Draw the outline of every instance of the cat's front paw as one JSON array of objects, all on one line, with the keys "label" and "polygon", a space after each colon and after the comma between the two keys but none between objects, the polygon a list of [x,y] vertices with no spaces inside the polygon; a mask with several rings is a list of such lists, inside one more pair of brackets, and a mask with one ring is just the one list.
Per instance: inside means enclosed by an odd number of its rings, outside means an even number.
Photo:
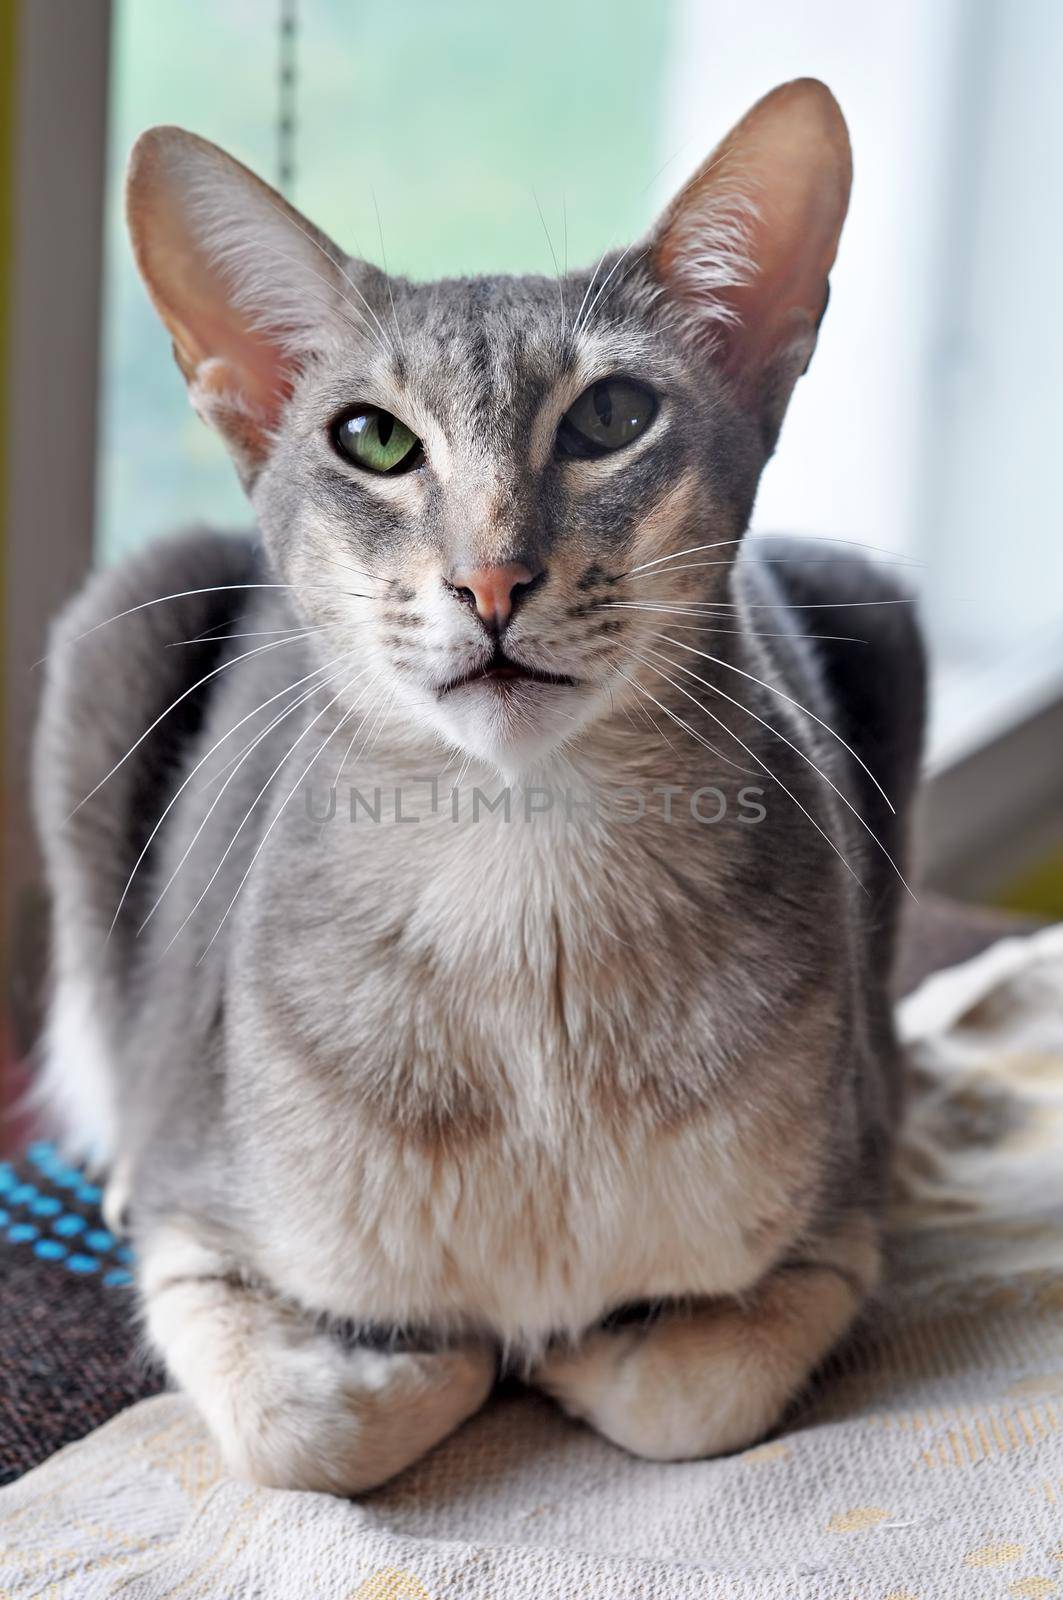
[{"label": "cat's front paw", "polygon": [[167,1248],[149,1251],[144,1277],[147,1328],[170,1373],[194,1400],[233,1474],[266,1486],[350,1495],[378,1486],[424,1454],[482,1405],[494,1382],[496,1362],[490,1348],[472,1345],[429,1352],[395,1352],[341,1344],[291,1307],[226,1275],[206,1275],[209,1255],[187,1239],[174,1249],[172,1237]]},{"label": "cat's front paw", "polygon": [[715,1302],[684,1312],[666,1314],[647,1326],[596,1330],[575,1347],[561,1346],[549,1352],[532,1379],[564,1408],[631,1453],[655,1460],[694,1459],[733,1452],[754,1443],[777,1425],[813,1370],[851,1325],[877,1273],[877,1249],[858,1240],[843,1267],[809,1263],[775,1270],[746,1301]]},{"label": "cat's front paw", "polygon": [[393,1353],[365,1348],[344,1349],[319,1336],[246,1352],[239,1368],[223,1380],[223,1386],[197,1384],[197,1396],[231,1473],[265,1486],[352,1495],[384,1483],[424,1454],[482,1405],[494,1381],[494,1361],[486,1351],[453,1350],[427,1353]]},{"label": "cat's front paw", "polygon": [[484,1403],[494,1380],[494,1361],[486,1352],[390,1353],[362,1348],[347,1352],[318,1342],[312,1347],[257,1353],[227,1393],[212,1397],[212,1409],[206,1412],[230,1472],[265,1486],[352,1495],[377,1487],[423,1455]]}]

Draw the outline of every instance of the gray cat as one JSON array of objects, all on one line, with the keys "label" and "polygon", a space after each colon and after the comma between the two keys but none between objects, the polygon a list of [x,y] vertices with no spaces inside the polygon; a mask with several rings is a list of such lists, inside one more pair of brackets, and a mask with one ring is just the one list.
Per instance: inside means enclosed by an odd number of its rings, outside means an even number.
[{"label": "gray cat", "polygon": [[225,439],[258,518],[254,538],[199,533],[161,543],[93,579],[57,624],[37,753],[37,805],[55,903],[54,991],[43,1085],[69,1143],[108,1172],[108,1212],[131,1230],[150,1344],[202,1410],[232,1470],[268,1484],[352,1493],[392,1476],[481,1406],[501,1368],[518,1371],[609,1438],[644,1457],[675,1459],[738,1450],[770,1430],[874,1294],[901,1078],[887,992],[923,714],[922,647],[904,594],[882,568],[841,544],[743,543],[759,477],[814,342],[849,195],[846,125],[827,88],[803,79],[754,106],[638,245],[570,275],[411,284],[346,256],[241,165],[190,133],[158,127],[137,142],[127,192],[135,256],[199,412]]}]

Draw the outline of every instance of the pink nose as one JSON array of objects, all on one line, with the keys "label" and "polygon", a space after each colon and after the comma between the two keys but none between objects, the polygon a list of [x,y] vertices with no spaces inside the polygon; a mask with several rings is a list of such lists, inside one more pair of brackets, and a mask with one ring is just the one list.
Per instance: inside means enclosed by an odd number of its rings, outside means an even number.
[{"label": "pink nose", "polygon": [[507,564],[469,569],[459,569],[452,573],[450,583],[462,599],[474,604],[479,616],[492,631],[499,632],[505,627],[517,605],[537,578],[542,575],[542,569],[534,571],[522,563],[512,562]]}]

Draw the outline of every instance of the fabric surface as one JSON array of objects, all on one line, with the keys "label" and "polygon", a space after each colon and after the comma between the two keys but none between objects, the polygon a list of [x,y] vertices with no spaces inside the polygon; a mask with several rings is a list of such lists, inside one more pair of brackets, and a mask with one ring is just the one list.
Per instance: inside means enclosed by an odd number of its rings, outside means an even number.
[{"label": "fabric surface", "polygon": [[777,1438],[725,1460],[665,1465],[635,1461],[562,1416],[545,1400],[521,1392],[503,1396],[393,1484],[357,1502],[254,1488],[225,1478],[212,1445],[185,1399],[170,1394],[144,1400],[0,1492],[0,1594],[12,1597],[283,1597],[288,1600],[708,1600],[948,1600],[1063,1595],[1063,926],[1024,940],[1005,940],[968,964],[930,979],[900,1008],[901,1026],[913,1060],[915,1088],[893,1227],[894,1276],[875,1323],[839,1358]]},{"label": "fabric surface", "polygon": [[162,1389],[162,1376],[137,1356],[131,1285],[131,1252],[106,1229],[99,1210],[101,1191],[83,1172],[60,1159],[52,1145],[38,1141],[16,1162],[0,1162],[0,1483],[8,1481],[70,1441],[79,1438],[134,1401]]}]

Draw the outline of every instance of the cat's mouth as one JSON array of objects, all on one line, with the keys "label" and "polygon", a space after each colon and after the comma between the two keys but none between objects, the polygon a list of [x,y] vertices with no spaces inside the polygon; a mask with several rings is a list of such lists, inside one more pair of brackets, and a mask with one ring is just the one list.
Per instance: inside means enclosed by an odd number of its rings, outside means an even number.
[{"label": "cat's mouth", "polygon": [[551,673],[508,657],[500,645],[496,645],[494,654],[486,663],[447,682],[437,692],[441,698],[457,690],[483,683],[503,693],[521,684],[530,683],[569,688],[577,687],[579,681],[570,676]]}]

